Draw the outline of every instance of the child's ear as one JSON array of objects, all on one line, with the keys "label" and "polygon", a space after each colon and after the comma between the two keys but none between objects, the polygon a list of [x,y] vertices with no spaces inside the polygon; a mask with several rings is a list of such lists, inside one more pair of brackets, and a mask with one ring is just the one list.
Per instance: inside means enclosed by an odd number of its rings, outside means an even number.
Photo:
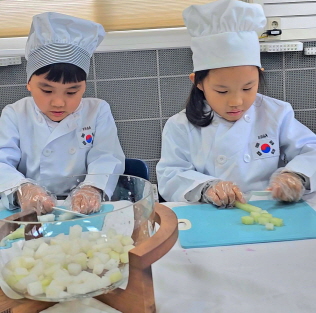
[{"label": "child's ear", "polygon": [[[191,73],[189,76],[189,78],[194,85],[195,83],[195,73]],[[203,91],[203,87],[201,83],[199,83],[198,85],[197,83],[197,88],[201,90],[202,91]]]},{"label": "child's ear", "polygon": [[29,83],[28,82],[26,87],[29,92],[31,92],[31,88]]},{"label": "child's ear", "polygon": [[195,76],[195,73],[191,73],[189,76],[189,78],[194,85]]}]

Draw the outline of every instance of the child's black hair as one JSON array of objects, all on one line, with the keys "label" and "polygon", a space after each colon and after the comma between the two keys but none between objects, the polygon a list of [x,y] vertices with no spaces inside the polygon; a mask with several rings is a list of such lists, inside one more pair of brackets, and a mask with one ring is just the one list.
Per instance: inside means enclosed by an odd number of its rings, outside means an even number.
[{"label": "child's black hair", "polygon": [[70,83],[75,83],[83,81],[86,81],[87,76],[85,71],[79,67],[75,65],[68,63],[56,63],[54,64],[48,65],[41,68],[34,72],[33,75],[34,75],[38,76],[47,73],[46,77],[45,75],[45,79],[46,79],[53,82],[62,82],[63,84]]},{"label": "child's black hair", "polygon": [[[193,85],[190,93],[186,103],[186,115],[190,123],[196,126],[201,127],[205,127],[211,124],[214,116],[214,113],[212,109],[209,111],[205,112],[205,102],[204,104],[205,99],[204,92],[200,90],[197,86],[200,83],[205,79],[208,74],[210,70],[203,70],[195,72],[194,84]],[[258,67],[259,77],[259,83],[264,83],[263,71]]]}]

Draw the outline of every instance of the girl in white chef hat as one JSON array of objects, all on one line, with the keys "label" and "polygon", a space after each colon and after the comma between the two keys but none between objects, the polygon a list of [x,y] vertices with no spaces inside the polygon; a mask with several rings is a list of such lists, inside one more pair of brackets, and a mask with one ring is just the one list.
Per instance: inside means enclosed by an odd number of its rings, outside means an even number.
[{"label": "girl in white chef hat", "polygon": [[257,4],[250,4],[235,0],[219,0],[205,5],[193,5],[183,11],[184,21],[192,38],[191,45],[193,56],[194,73],[189,75],[193,86],[185,109],[168,120],[163,130],[161,158],[157,165],[157,173],[159,192],[166,201],[209,202],[221,207],[232,206],[236,200],[244,202],[243,192],[270,189],[274,198],[285,201],[298,201],[306,190],[315,191],[316,187],[316,137],[314,133],[296,120],[290,104],[257,93],[259,82],[262,78],[259,41],[257,32],[265,26],[266,20],[262,7]]},{"label": "girl in white chef hat", "polygon": [[0,121],[0,183],[1,201],[8,210],[18,204],[22,209],[33,208],[44,213],[52,210],[56,200],[39,182],[48,181],[52,188],[61,194],[67,194],[71,190],[70,201],[72,209],[84,213],[90,213],[99,210],[101,198],[107,192],[104,182],[92,184],[84,181],[73,190],[73,181],[70,186],[61,182],[63,177],[82,174],[113,173],[121,174],[124,170],[124,155],[117,134],[115,123],[108,103],[103,100],[90,98],[82,98],[85,91],[91,56],[104,37],[105,31],[101,25],[90,21],[58,13],[49,12],[34,16],[26,47],[27,71],[27,88],[33,97],[27,97],[7,106],[3,109]]}]

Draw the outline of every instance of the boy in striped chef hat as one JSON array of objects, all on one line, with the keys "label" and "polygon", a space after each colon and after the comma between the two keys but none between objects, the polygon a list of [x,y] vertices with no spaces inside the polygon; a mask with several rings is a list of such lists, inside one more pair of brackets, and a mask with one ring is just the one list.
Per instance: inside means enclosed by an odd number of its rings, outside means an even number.
[{"label": "boy in striped chef hat", "polygon": [[52,191],[56,194],[67,194],[71,191],[70,198],[71,208],[82,213],[90,213],[99,210],[102,196],[109,193],[106,189],[104,182],[100,184],[83,181],[74,189],[75,181],[69,185],[60,182],[66,177],[76,175],[106,173],[120,174],[124,172],[124,155],[117,134],[117,129],[108,103],[103,100],[91,98],[82,98],[86,89],[86,80],[89,73],[90,61],[93,53],[105,36],[105,31],[101,25],[90,21],[58,13],[48,12],[34,16],[25,51],[27,79],[27,87],[31,95],[5,107],[2,112],[0,123],[0,190],[2,204],[9,209],[19,206],[23,209],[34,208],[40,213],[50,212],[57,201],[47,190]]}]

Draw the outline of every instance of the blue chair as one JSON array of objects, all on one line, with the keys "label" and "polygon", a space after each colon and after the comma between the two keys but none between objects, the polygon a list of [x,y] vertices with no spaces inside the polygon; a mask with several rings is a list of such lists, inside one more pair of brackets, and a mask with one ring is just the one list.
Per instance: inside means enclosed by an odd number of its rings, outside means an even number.
[{"label": "blue chair", "polygon": [[[146,182],[135,179],[130,179],[125,176],[120,176],[117,186],[111,198],[112,201],[116,201],[124,199],[134,202],[139,200],[144,196],[138,192],[143,188],[138,188],[143,186]],[[125,161],[125,170],[124,174],[139,177],[144,179],[149,180],[149,170],[147,164],[143,161],[139,159],[130,159],[126,158]]]},{"label": "blue chair", "polygon": [[130,175],[140,177],[144,179],[149,180],[149,170],[148,165],[144,161],[140,159],[126,158],[125,161],[125,170],[124,174],[126,175]]}]

